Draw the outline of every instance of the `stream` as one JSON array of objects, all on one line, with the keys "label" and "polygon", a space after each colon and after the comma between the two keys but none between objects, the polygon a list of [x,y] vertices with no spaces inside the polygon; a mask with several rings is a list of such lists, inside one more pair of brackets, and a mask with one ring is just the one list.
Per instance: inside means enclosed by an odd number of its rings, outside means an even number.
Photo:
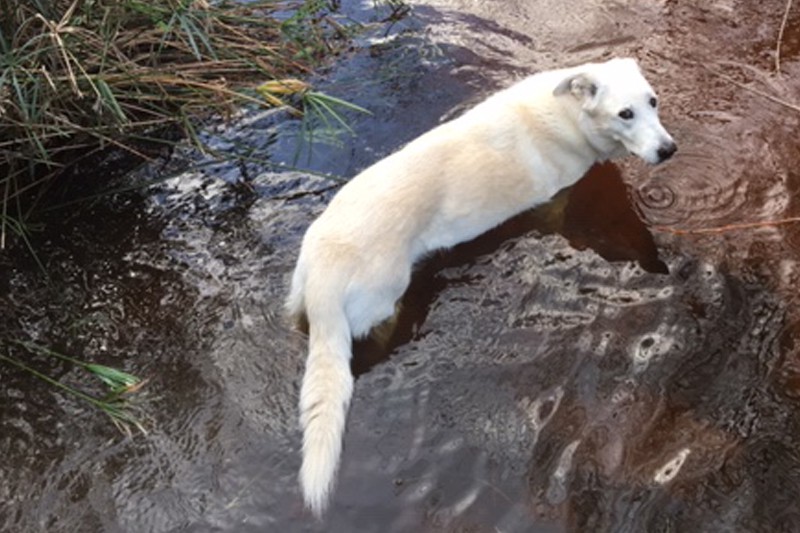
[{"label": "stream", "polygon": [[[370,31],[313,81],[320,90],[366,108],[372,114],[348,113],[355,136],[303,141],[300,123],[281,111],[245,110],[230,123],[208,126],[201,135],[218,152],[239,155],[223,162],[183,146],[159,162],[137,169],[124,179],[158,184],[55,213],[32,243],[49,277],[23,249],[0,256],[0,336],[31,341],[148,378],[139,400],[147,435],[122,436],[102,413],[12,367],[0,365],[0,530],[6,532],[487,532],[800,532],[800,309],[800,223],[731,226],[800,216],[800,111],[800,5],[789,12],[776,73],[775,51],[786,2],[730,0],[689,1],[419,0],[405,20]],[[477,239],[424,261],[403,301],[399,325],[387,347],[359,341],[353,365],[356,379],[338,482],[329,512],[321,523],[304,509],[299,490],[300,440],[296,406],[307,341],[282,316],[282,303],[303,232],[345,179],[498,89],[534,72],[614,56],[635,56],[659,95],[661,119],[680,147],[674,159],[654,168],[632,158],[597,166],[569,191]],[[71,366],[46,360],[35,364],[65,383],[80,386],[84,378]],[[358,2],[342,1],[342,16],[373,22],[386,14]],[[86,172],[112,174],[118,163],[111,157]],[[684,234],[675,231],[713,229],[720,231]]]}]

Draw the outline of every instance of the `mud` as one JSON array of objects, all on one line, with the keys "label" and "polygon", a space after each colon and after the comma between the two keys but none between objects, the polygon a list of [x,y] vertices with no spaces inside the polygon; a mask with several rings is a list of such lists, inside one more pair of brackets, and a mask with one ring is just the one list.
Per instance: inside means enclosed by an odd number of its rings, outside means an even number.
[{"label": "mud", "polygon": [[[798,531],[800,357],[797,294],[800,225],[788,223],[736,230],[729,225],[800,217],[798,131],[800,92],[800,7],[789,12],[777,74],[774,50],[786,2],[721,0],[710,2],[474,2],[451,0],[413,3],[413,16],[366,39],[316,81],[322,89],[373,111],[351,117],[358,136],[337,145],[297,145],[299,126],[280,113],[247,112],[233,125],[209,127],[204,134],[218,149],[249,156],[240,163],[217,163],[186,148],[125,178],[133,183],[175,176],[142,192],[106,197],[86,208],[57,211],[32,239],[48,277],[22,248],[0,258],[1,338],[31,339],[68,353],[121,367],[151,379],[141,399],[149,435],[123,438],[101,414],[7,366],[0,366],[0,531],[29,532],[313,531],[628,532]],[[281,302],[302,232],[346,177],[527,72],[616,55],[635,55],[660,94],[663,120],[681,147],[675,159],[655,169],[633,160],[599,166],[552,203],[422,264],[403,303],[401,322],[387,349],[361,342],[354,363],[357,379],[338,486],[329,515],[319,524],[303,510],[296,479],[300,451],[295,406],[305,353],[304,336],[290,330],[281,315]],[[71,384],[84,384],[70,367],[38,360],[3,341],[2,348]],[[342,9],[353,17],[382,17],[345,1]],[[118,164],[113,160],[91,171],[108,173]]]}]

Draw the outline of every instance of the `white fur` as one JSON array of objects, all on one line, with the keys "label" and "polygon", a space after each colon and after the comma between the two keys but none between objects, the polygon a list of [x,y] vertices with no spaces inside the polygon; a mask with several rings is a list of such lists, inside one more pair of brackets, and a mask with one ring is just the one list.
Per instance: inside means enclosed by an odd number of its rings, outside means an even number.
[{"label": "white fur", "polygon": [[[472,239],[514,215],[549,200],[557,191],[574,183],[596,162],[633,152],[652,164],[670,156],[676,147],[651,104],[654,93],[633,59],[617,59],[534,75],[493,96],[455,120],[440,125],[359,174],[340,190],[323,214],[309,227],[302,244],[286,306],[292,316],[306,316],[309,324],[309,354],[300,397],[300,419],[304,432],[303,457],[300,479],[306,504],[318,517],[326,510],[338,467],[347,412],[354,384],[350,368],[352,338],[366,336],[372,328],[395,314],[395,304],[407,288],[414,263],[429,252]],[[635,116],[626,120],[617,115],[623,109],[631,109]]]}]

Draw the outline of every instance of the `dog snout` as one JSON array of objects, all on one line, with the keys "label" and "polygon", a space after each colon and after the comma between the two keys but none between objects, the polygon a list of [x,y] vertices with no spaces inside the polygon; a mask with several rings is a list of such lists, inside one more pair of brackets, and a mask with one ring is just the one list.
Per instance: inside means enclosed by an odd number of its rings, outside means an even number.
[{"label": "dog snout", "polygon": [[673,141],[671,141],[662,145],[658,148],[657,153],[659,163],[665,161],[673,156],[677,149],[677,144]]}]

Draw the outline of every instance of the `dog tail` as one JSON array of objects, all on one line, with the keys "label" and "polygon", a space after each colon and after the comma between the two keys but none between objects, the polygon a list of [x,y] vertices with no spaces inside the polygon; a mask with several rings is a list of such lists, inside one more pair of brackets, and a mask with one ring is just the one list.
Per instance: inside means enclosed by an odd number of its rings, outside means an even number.
[{"label": "dog tail", "polygon": [[[300,419],[303,430],[303,459],[300,474],[300,481],[306,506],[319,518],[328,504],[339,465],[347,413],[353,390],[353,378],[350,367],[352,352],[351,331],[343,309],[338,308],[341,303],[341,298],[330,298],[319,302],[307,302],[310,326],[309,335],[309,354],[302,383],[300,399]],[[315,309],[315,303],[319,303],[322,309]]]}]

